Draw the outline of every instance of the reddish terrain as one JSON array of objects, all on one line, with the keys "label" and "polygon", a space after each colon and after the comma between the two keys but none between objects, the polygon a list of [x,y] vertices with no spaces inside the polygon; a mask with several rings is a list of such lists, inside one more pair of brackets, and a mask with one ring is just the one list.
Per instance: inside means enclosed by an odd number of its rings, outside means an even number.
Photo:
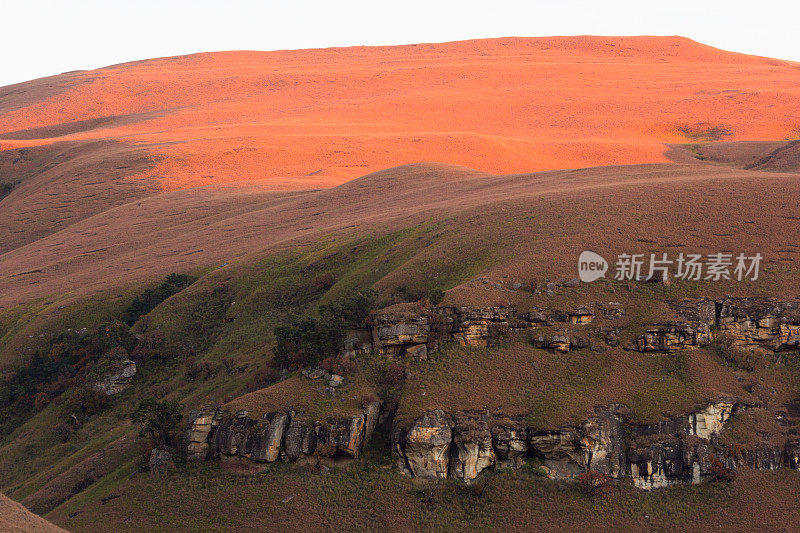
[{"label": "reddish terrain", "polygon": [[[489,207],[488,202],[543,194],[542,179],[548,194],[573,194],[570,173],[488,180],[487,175],[616,164],[666,163],[665,142],[734,141],[781,141],[799,134],[800,64],[725,52],[679,37],[562,37],[526,39],[514,38],[422,45],[269,52],[228,52],[149,60],[85,72],[74,72],[0,88],[0,180],[17,184],[0,205],[0,306],[61,291],[80,292],[231,259],[235,254],[359,224],[359,231],[372,231],[366,221]],[[382,168],[426,161],[467,166],[477,172],[445,170],[421,184],[395,172],[391,195],[355,198],[353,186],[329,193],[292,193],[283,191],[328,188]],[[664,190],[683,190],[682,182],[720,178],[690,169],[645,167],[639,181],[654,173]],[[616,169],[586,171],[581,179],[605,191],[624,186]],[[778,176],[752,176],[739,172],[735,179],[756,191],[794,185]],[[456,187],[490,187],[471,198]]]}]

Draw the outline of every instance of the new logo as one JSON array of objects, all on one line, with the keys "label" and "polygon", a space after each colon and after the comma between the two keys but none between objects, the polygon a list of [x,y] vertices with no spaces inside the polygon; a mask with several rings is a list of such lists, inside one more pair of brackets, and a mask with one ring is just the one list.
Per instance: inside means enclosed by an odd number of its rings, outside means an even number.
[{"label": "new logo", "polygon": [[580,281],[588,283],[592,282],[604,276],[608,269],[608,263],[603,257],[598,254],[591,251],[583,251],[580,255],[578,261],[578,268]]}]

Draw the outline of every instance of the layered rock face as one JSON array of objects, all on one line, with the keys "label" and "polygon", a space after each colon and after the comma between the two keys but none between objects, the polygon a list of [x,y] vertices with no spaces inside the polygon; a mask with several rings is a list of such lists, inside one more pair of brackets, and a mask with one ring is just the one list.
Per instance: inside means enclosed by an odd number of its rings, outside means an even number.
[{"label": "layered rock face", "polygon": [[551,430],[539,430],[527,426],[524,420],[481,411],[467,411],[450,414],[440,410],[429,412],[406,426],[397,425],[392,432],[393,447],[399,468],[406,474],[423,478],[452,478],[471,481],[484,469],[499,466],[519,467],[526,457],[538,459],[549,476],[558,479],[571,478],[590,468],[614,478],[631,477],[638,488],[651,489],[678,483],[697,483],[718,475],[718,469],[736,469],[743,466],[761,469],[800,466],[800,440],[791,440],[784,445],[728,448],[719,442],[718,435],[726,421],[741,407],[730,401],[711,403],[699,411],[655,425],[636,425],[626,420],[624,407],[614,405],[600,409],[582,424]]},{"label": "layered rock face", "polygon": [[800,348],[800,302],[786,302],[749,298],[731,298],[718,303],[718,315],[716,321],[721,335],[728,335],[736,345],[748,348],[762,348],[775,351]]},{"label": "layered rock face", "polygon": [[[453,341],[466,346],[486,347],[496,345],[509,334],[518,331],[532,331],[531,342],[540,348],[563,352],[575,349],[597,349],[600,341],[611,347],[618,345],[622,326],[591,326],[596,315],[594,310],[586,306],[566,311],[537,308],[522,312],[511,306],[478,308],[448,306],[434,308],[416,313],[378,315],[372,332],[350,332],[348,337],[360,339],[359,349],[368,351],[373,349],[393,357],[410,357],[422,361],[440,342]],[[776,351],[800,348],[800,302],[750,298],[729,298],[718,300],[698,298],[684,300],[674,305],[679,320],[649,325],[626,349],[642,352],[673,352],[685,349],[710,346],[714,341],[727,339],[738,347],[745,349],[764,349]],[[620,303],[610,302],[596,304],[597,314],[612,323],[626,314]],[[350,343],[345,351],[355,350]],[[371,336],[372,342],[365,341]]]},{"label": "layered rock face", "polygon": [[[511,417],[479,410],[448,412],[433,409],[407,424],[394,424],[391,445],[401,471],[420,478],[454,478],[470,482],[484,470],[497,466],[520,467],[528,457],[537,459],[552,478],[570,478],[590,468],[615,478],[629,477],[641,488],[650,489],[683,482],[699,482],[719,475],[723,470],[749,466],[766,470],[784,466],[800,470],[800,438],[782,437],[784,441],[731,447],[722,444],[718,436],[727,421],[743,408],[735,400],[714,402],[695,412],[653,425],[637,425],[628,420],[624,406],[612,405],[598,410],[581,424],[553,429],[530,428],[524,417]],[[486,347],[496,345],[512,332],[525,331],[533,345],[561,352],[582,348],[599,349],[597,342],[618,347],[622,326],[614,322],[626,314],[621,304],[611,302],[590,307],[564,312],[540,308],[519,312],[511,306],[482,308],[440,307],[402,313],[384,312],[375,316],[372,328],[347,332],[344,352],[375,351],[388,356],[422,361],[442,342],[456,342],[467,346]],[[377,401],[351,417],[310,422],[292,411],[270,413],[260,418],[212,411],[195,414],[187,437],[189,456],[194,460],[220,457],[262,464],[278,460],[297,461],[307,457],[334,455],[356,457],[374,430],[381,408]],[[672,352],[711,345],[725,335],[737,348],[779,351],[800,347],[800,302],[734,298],[715,300],[701,298],[684,300],[674,306],[678,320],[651,325],[626,348],[642,352]],[[792,424],[800,431],[800,415]]]},{"label": "layered rock face", "polygon": [[358,457],[364,444],[368,441],[377,424],[380,411],[380,403],[376,401],[366,406],[362,412],[346,418],[335,418],[310,423],[294,411],[272,412],[258,418],[251,418],[245,410],[234,415],[217,410],[193,413],[186,439],[189,460],[200,461],[215,458],[245,460],[255,463],[269,463],[279,459],[294,461],[315,455],[332,457],[339,456]]},{"label": "layered rock face", "polygon": [[[775,299],[755,298],[729,298],[717,300],[699,298],[682,300],[675,307],[678,314],[687,319],[686,326],[702,329],[707,328],[716,329],[716,339],[727,339],[736,346],[747,349],[764,349],[775,351],[796,349],[800,348],[800,301],[779,301]],[[708,345],[713,339],[697,338],[697,345]]]},{"label": "layered rock face", "polygon": [[647,331],[636,339],[630,349],[642,352],[672,352],[695,347],[710,346],[712,339],[710,327],[705,324],[677,323],[656,324],[646,330]]}]

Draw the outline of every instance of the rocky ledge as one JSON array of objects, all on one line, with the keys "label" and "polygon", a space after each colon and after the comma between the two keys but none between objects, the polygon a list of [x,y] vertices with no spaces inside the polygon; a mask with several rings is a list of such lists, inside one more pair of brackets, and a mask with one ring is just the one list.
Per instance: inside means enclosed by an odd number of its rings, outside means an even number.
[{"label": "rocky ledge", "polygon": [[[617,302],[606,302],[565,310],[535,308],[522,311],[510,306],[481,308],[442,306],[414,312],[383,312],[376,315],[371,329],[349,331],[345,353],[373,350],[394,357],[411,357],[421,361],[442,342],[455,342],[468,346],[486,347],[496,345],[513,332],[526,331],[533,344],[540,348],[563,352],[576,349],[602,349],[602,345],[618,346],[622,327],[614,326],[614,322],[625,315],[625,309]],[[696,298],[682,300],[673,306],[678,320],[646,325],[643,332],[624,348],[642,352],[670,352],[710,345],[719,339],[743,349],[787,350],[800,348],[800,300],[783,301],[761,298],[727,298],[721,299]],[[589,326],[596,315],[607,320],[604,326]]]},{"label": "rocky ledge", "polygon": [[294,461],[314,457],[358,457],[364,445],[372,435],[380,414],[380,402],[376,401],[367,405],[361,412],[348,417],[332,418],[322,421],[310,422],[300,414],[290,410],[268,413],[260,417],[251,417],[246,410],[234,414],[218,409],[208,410],[192,413],[186,439],[189,460],[196,461],[219,459],[226,461],[246,461],[253,467],[278,460]]},{"label": "rocky ledge", "polygon": [[720,401],[690,414],[653,425],[634,424],[628,420],[624,406],[614,405],[597,409],[594,415],[578,425],[546,430],[530,427],[523,417],[509,417],[480,410],[449,413],[439,410],[429,411],[409,424],[396,424],[392,433],[393,452],[402,473],[421,478],[452,478],[471,481],[483,470],[497,466],[520,467],[526,459],[537,459],[549,477],[559,479],[571,478],[590,468],[613,478],[632,478],[636,486],[647,490],[677,483],[697,483],[744,466],[760,469],[775,469],[781,467],[800,468],[800,437],[781,444],[732,449],[720,443],[719,433],[727,420],[745,407],[733,401]]}]

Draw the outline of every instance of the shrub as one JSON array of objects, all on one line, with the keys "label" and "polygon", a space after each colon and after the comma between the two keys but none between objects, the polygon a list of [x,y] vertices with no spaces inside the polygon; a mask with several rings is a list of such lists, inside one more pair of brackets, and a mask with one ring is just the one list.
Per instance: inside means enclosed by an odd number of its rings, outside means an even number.
[{"label": "shrub", "polygon": [[417,287],[410,287],[404,284],[405,285],[398,285],[393,292],[393,299],[400,302],[414,302],[418,301],[426,296],[426,292],[422,289]]},{"label": "shrub", "polygon": [[590,469],[578,475],[578,485],[582,493],[589,497],[607,497],[613,492],[613,486],[610,477],[600,472]]},{"label": "shrub", "polygon": [[320,307],[320,314],[322,318],[322,322],[346,328],[363,326],[368,324],[370,313],[374,309],[377,296],[376,290],[369,288],[358,292],[335,303]]},{"label": "shrub", "polygon": [[[104,354],[130,350],[136,341],[126,325],[120,322],[108,322],[92,330],[64,330],[38,351],[12,376],[0,381],[0,435],[10,432],[37,410],[42,410],[53,400],[84,380]],[[89,397],[98,391],[88,390],[72,391],[71,396],[76,403],[69,407],[90,416],[104,407],[96,408],[99,400]]]},{"label": "shrub", "polygon": [[710,459],[710,472],[714,481],[730,482],[735,479],[735,471],[725,466],[719,458],[711,454]]},{"label": "shrub", "polygon": [[337,353],[344,338],[344,330],[337,326],[311,319],[302,319],[291,324],[276,327],[274,331],[276,342],[274,349],[275,361],[281,368],[290,367],[301,368],[315,363],[326,356]]},{"label": "shrub", "polygon": [[276,344],[273,350],[276,363],[280,368],[300,368],[315,364],[327,357],[333,357],[342,348],[346,329],[368,325],[370,313],[375,304],[376,294],[373,289],[366,289],[332,304],[320,307],[320,320],[308,317],[295,321],[290,324],[277,326],[274,330]]},{"label": "shrub", "polygon": [[185,369],[184,376],[187,381],[204,380],[213,376],[217,370],[213,364],[207,361],[197,362],[193,359],[190,359],[185,362]]},{"label": "shrub", "polygon": [[166,396],[171,392],[172,388],[168,383],[160,383],[162,384],[157,384],[150,387],[149,392],[152,396],[158,399],[164,398]]},{"label": "shrub", "polygon": [[3,182],[1,183],[0,184],[0,199],[1,199],[8,195],[12,191],[16,184],[17,183],[9,182]]},{"label": "shrub", "polygon": [[81,385],[72,389],[66,394],[63,406],[65,411],[81,419],[85,420],[101,412],[110,405],[111,399],[108,395],[91,387],[85,385]]},{"label": "shrub", "polygon": [[160,359],[164,343],[164,337],[159,331],[155,330],[142,333],[138,336],[138,341],[135,347],[130,353],[130,358],[138,364],[143,364],[151,359]]},{"label": "shrub", "polygon": [[334,285],[335,281],[334,276],[330,273],[324,273],[315,277],[313,281],[314,288],[318,291],[322,292],[327,290]]},{"label": "shrub", "polygon": [[231,357],[222,357],[221,361],[224,371],[225,369],[226,374],[230,375],[236,373],[238,368],[235,360]]},{"label": "shrub", "polygon": [[74,433],[76,428],[74,424],[65,422],[61,422],[55,426],[54,431],[58,437],[62,442],[66,442],[70,440],[70,439]]},{"label": "shrub", "polygon": [[533,476],[538,477],[548,477],[548,473],[544,466],[542,460],[535,458],[529,458],[531,459],[526,459],[522,467],[523,470]]},{"label": "shrub", "polygon": [[330,357],[323,359],[320,363],[320,368],[332,374],[337,374],[343,376],[354,373],[356,369],[356,364],[349,356],[338,356],[334,357]]},{"label": "shrub", "polygon": [[133,325],[141,316],[146,315],[166,299],[180,291],[194,282],[196,278],[183,274],[172,273],[165,278],[157,287],[147,289],[137,296],[126,309],[123,316],[123,321],[129,325]]},{"label": "shrub", "polygon": [[433,306],[438,306],[442,301],[444,299],[445,293],[442,289],[438,288],[433,288],[428,293],[428,298]]},{"label": "shrub", "polygon": [[154,447],[173,447],[177,442],[177,436],[182,418],[180,403],[150,398],[142,401],[132,416],[133,421],[137,422],[141,425],[140,436],[147,437],[152,441]]},{"label": "shrub", "polygon": [[383,383],[391,388],[402,384],[406,377],[405,368],[399,363],[391,362],[386,368],[383,378]]}]

